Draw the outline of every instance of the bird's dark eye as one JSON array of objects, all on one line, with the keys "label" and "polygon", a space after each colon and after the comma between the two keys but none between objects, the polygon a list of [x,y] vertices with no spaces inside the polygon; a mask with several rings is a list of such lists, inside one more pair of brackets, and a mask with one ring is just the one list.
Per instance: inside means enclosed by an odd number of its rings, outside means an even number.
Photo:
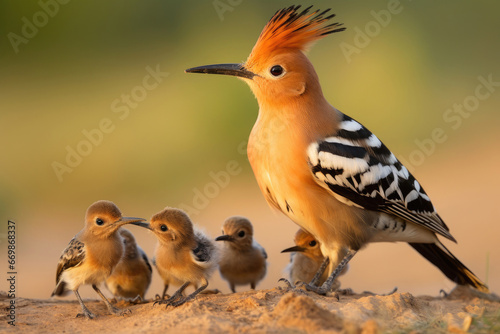
[{"label": "bird's dark eye", "polygon": [[168,230],[168,227],[164,224],[163,223],[160,227],[161,231],[165,231],[164,232]]},{"label": "bird's dark eye", "polygon": [[96,220],[96,224],[99,226],[100,226],[104,224],[104,222],[101,218],[97,218]]},{"label": "bird's dark eye", "polygon": [[310,241],[309,246],[313,247],[316,246],[317,242],[315,240],[311,240],[313,241]]},{"label": "bird's dark eye", "polygon": [[245,235],[245,230],[244,232],[243,230],[239,232],[238,235],[240,238],[244,237]]},{"label": "bird's dark eye", "polygon": [[274,76],[277,77],[283,74],[284,70],[280,65],[275,65],[270,69],[270,73]]}]

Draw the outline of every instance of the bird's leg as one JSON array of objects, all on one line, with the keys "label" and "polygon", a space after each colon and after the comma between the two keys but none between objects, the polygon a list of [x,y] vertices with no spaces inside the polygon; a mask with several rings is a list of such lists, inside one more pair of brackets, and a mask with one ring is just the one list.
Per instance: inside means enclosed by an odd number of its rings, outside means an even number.
[{"label": "bird's leg", "polygon": [[233,294],[234,293],[236,292],[235,289],[235,284],[231,282],[230,283],[230,288]]},{"label": "bird's leg", "polygon": [[102,293],[98,287],[96,286],[98,285],[93,284],[92,287],[101,298],[103,300],[107,307],[109,312],[115,315],[124,315],[129,314],[132,312],[130,310],[126,309],[122,310],[112,305]]},{"label": "bird's leg", "polygon": [[144,299],[139,295],[137,295],[137,296],[129,301],[130,303],[135,304],[140,304],[144,302]]},{"label": "bird's leg", "polygon": [[82,308],[82,313],[77,314],[77,317],[81,317],[85,316],[88,319],[94,319],[96,316],[84,305],[83,301],[80,296],[78,292],[78,290],[74,290],[74,292]]},{"label": "bird's leg", "polygon": [[311,286],[317,286],[320,279],[330,262],[328,257],[325,257],[325,258],[320,267],[313,278],[309,284]]},{"label": "bird's leg", "polygon": [[298,288],[302,286],[308,285],[311,286],[316,286],[327,267],[329,263],[329,258],[327,257],[326,256],[320,267],[313,278],[309,284],[300,281],[294,282],[295,286],[288,280],[284,278],[280,278],[278,282],[283,282],[287,285],[289,289]]},{"label": "bird's leg", "polygon": [[202,286],[194,291],[193,293],[174,302],[169,303],[170,306],[176,307],[181,305],[193,299],[202,291],[208,286],[208,281],[204,276]]},{"label": "bird's leg", "polygon": [[309,284],[305,285],[305,287],[308,291],[312,291],[318,294],[322,295],[326,295],[330,290],[335,280],[342,271],[347,264],[357,252],[353,250],[349,250],[345,256],[334,271],[330,275],[320,288]]},{"label": "bird's leg", "polygon": [[166,295],[167,289],[168,291],[169,284],[165,284],[164,289],[162,293],[161,299],[164,300]]},{"label": "bird's leg", "polygon": [[172,304],[175,300],[180,299],[182,296],[183,291],[189,286],[190,282],[186,282],[169,298],[167,300],[163,300],[157,301],[153,304],[159,303],[160,304],[167,304],[167,306]]},{"label": "bird's leg", "polygon": [[160,299],[163,300],[165,299],[166,293],[168,289],[169,285],[170,284],[165,284],[162,294]]},{"label": "bird's leg", "polygon": [[165,296],[169,286],[169,284],[165,284],[164,287],[162,294],[162,295],[157,294],[155,295],[155,299],[156,301],[160,300],[164,300],[165,298]]}]

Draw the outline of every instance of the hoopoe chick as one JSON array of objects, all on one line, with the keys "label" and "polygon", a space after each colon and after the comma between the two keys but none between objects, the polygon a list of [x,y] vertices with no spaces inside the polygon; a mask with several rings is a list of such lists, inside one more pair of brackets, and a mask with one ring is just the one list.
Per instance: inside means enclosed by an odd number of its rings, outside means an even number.
[{"label": "hoopoe chick", "polygon": [[[155,262],[159,272],[167,272],[170,277],[182,283],[181,287],[167,300],[156,301],[161,304],[171,305],[175,307],[181,305],[190,300],[191,300],[208,286],[208,279],[211,273],[216,269],[218,261],[218,254],[214,243],[200,231],[194,228],[193,224],[187,214],[183,210],[172,208],[165,208],[164,210],[154,215],[151,219],[150,223],[147,227],[157,236],[158,240],[155,252]],[[184,297],[181,293],[191,284],[201,286],[188,296]]]},{"label": "hoopoe chick", "polygon": [[[318,286],[323,284],[328,277],[328,271],[325,270],[328,263],[323,255],[321,251],[320,244],[311,234],[300,228],[295,235],[294,239],[296,246],[285,249],[280,253],[291,252],[290,261],[285,270],[288,273],[291,283],[302,282],[310,282],[309,284]],[[337,279],[330,290],[335,291],[341,286]],[[348,264],[346,266],[340,275],[342,275],[346,273],[348,269]]]},{"label": "hoopoe chick", "polygon": [[[169,271],[162,267],[157,265],[156,261],[156,257],[153,257],[152,261],[159,274],[162,279],[164,284],[164,288],[161,295],[156,294],[156,299],[163,300],[164,300],[166,295],[167,295],[167,291],[170,285],[181,286],[182,286],[184,282],[178,280],[178,279],[171,275]],[[190,284],[194,287],[195,291],[198,287],[198,285],[196,284]]]},{"label": "hoopoe chick", "polygon": [[253,227],[250,221],[244,217],[235,216],[229,218],[224,222],[222,230],[223,234],[215,239],[217,241],[224,241],[223,249],[219,263],[219,269],[222,277],[229,282],[230,288],[233,293],[235,292],[235,285],[243,285],[250,284],[251,289],[255,289],[257,283],[265,277],[266,273],[266,263],[267,255],[263,247],[258,244],[253,238]]},{"label": "hoopoe chick", "polygon": [[129,310],[121,310],[111,305],[97,285],[105,281],[110,275],[122,257],[123,251],[122,241],[116,230],[126,224],[138,224],[145,219],[139,218],[123,217],[117,206],[113,202],[103,200],[93,203],[87,210],[84,228],[72,239],[60,257],[56,274],[56,286],[51,296],[63,296],[73,290],[82,308],[83,313],[78,315],[91,319],[96,318],[94,314],[85,306],[78,292],[79,287],[84,284],[90,284],[105,303],[110,313],[117,315],[123,315],[130,312]]},{"label": "hoopoe chick", "polygon": [[121,228],[118,232],[122,239],[124,250],[123,256],[114,269],[111,276],[106,279],[106,285],[113,295],[118,298],[132,299],[134,301],[140,301],[144,300],[146,292],[151,282],[152,276],[152,268],[146,254],[137,244],[133,235],[129,230]]}]

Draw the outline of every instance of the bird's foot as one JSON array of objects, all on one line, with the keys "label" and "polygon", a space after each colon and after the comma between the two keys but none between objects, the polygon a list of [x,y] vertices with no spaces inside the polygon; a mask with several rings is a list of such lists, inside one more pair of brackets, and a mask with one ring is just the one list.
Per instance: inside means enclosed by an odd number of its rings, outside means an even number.
[{"label": "bird's foot", "polygon": [[84,317],[91,320],[96,318],[96,315],[88,310],[88,309],[84,310],[83,309],[83,313],[78,313],[76,316],[76,318]]},{"label": "bird's foot", "polygon": [[111,305],[111,307],[108,307],[109,312],[117,316],[124,316],[129,315],[132,313],[131,310],[127,309],[122,309],[115,307]]},{"label": "bird's foot", "polygon": [[165,294],[163,297],[158,294],[156,294],[154,298],[155,302],[158,301],[164,300],[166,297],[167,299],[171,297],[169,296],[171,295]]},{"label": "bird's foot", "polygon": [[168,304],[167,307],[169,306],[176,307],[177,307],[183,304],[189,300],[188,298],[184,297],[182,298],[181,298],[176,301],[174,301]]},{"label": "bird's foot", "polygon": [[[307,291],[310,291],[320,295],[326,296],[330,291],[331,293],[330,289],[326,288],[323,286],[316,286],[306,283],[302,283],[301,286],[304,286]],[[338,298],[338,294],[336,292],[333,294],[337,295],[337,299]]]},{"label": "bird's foot", "polygon": [[141,296],[139,295],[138,295],[134,298],[129,300],[129,303],[136,305],[136,304],[140,304],[145,302]]},{"label": "bird's foot", "polygon": [[287,285],[286,289],[288,290],[292,290],[296,292],[311,291],[321,295],[329,296],[329,297],[333,296],[337,298],[337,300],[339,300],[339,296],[337,292],[335,291],[331,291],[331,289],[326,289],[322,287],[318,287],[309,283],[304,282],[302,281],[298,281],[293,284],[288,280],[284,278],[282,278],[277,282],[283,282]]},{"label": "bird's foot", "polygon": [[163,299],[159,299],[157,297],[154,301],[153,306],[156,306],[157,304],[161,304],[160,305],[166,302],[167,301]]},{"label": "bird's foot", "polygon": [[164,299],[156,300],[153,305],[155,305],[157,304],[169,306],[170,305],[180,298],[183,298],[179,295],[175,295],[175,293],[173,296],[167,299]]},{"label": "bird's foot", "polygon": [[[282,281],[286,283],[288,287],[288,289],[299,290],[306,291],[306,285],[311,285],[307,283],[299,280],[294,283],[294,284],[289,281],[289,280],[283,278],[278,281]],[[315,286],[313,285],[312,285],[310,286]]]},{"label": "bird's foot", "polygon": [[280,282],[284,282],[287,286],[288,289],[294,289],[295,287],[290,281],[284,278],[281,278],[277,281]]},{"label": "bird's foot", "polygon": [[[394,294],[396,291],[397,293],[398,288],[396,287],[388,293],[383,294],[379,294],[369,291],[365,291],[362,293],[367,294],[374,296],[388,296]],[[441,292],[444,292],[442,289]]]},{"label": "bird's foot", "polygon": [[449,292],[448,294],[445,290],[442,289],[438,292],[443,295],[443,298],[447,298],[449,296]]},{"label": "bird's foot", "polygon": [[154,303],[154,305],[158,304],[163,305],[167,306],[165,307],[171,306],[175,307],[179,306],[183,304],[188,300],[186,297],[178,296],[173,296],[165,300],[156,300]]}]

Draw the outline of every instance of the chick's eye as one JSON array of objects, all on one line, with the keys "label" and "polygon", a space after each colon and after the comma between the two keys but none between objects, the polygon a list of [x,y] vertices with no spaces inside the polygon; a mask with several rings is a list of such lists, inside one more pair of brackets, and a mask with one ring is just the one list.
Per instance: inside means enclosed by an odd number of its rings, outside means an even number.
[{"label": "chick's eye", "polygon": [[277,77],[283,74],[284,70],[280,65],[275,65],[270,69],[270,73],[274,76]]},{"label": "chick's eye", "polygon": [[315,240],[311,240],[313,241],[310,241],[309,246],[313,247],[316,246],[317,242]]},{"label": "chick's eye", "polygon": [[101,218],[97,218],[96,220],[96,224],[100,226],[104,224],[104,222]]},{"label": "chick's eye", "polygon": [[160,227],[161,231],[165,231],[164,232],[168,230],[168,227],[164,224],[163,223]]},{"label": "chick's eye", "polygon": [[245,231],[240,231],[238,234],[238,236],[242,238],[243,237],[245,236]]}]

